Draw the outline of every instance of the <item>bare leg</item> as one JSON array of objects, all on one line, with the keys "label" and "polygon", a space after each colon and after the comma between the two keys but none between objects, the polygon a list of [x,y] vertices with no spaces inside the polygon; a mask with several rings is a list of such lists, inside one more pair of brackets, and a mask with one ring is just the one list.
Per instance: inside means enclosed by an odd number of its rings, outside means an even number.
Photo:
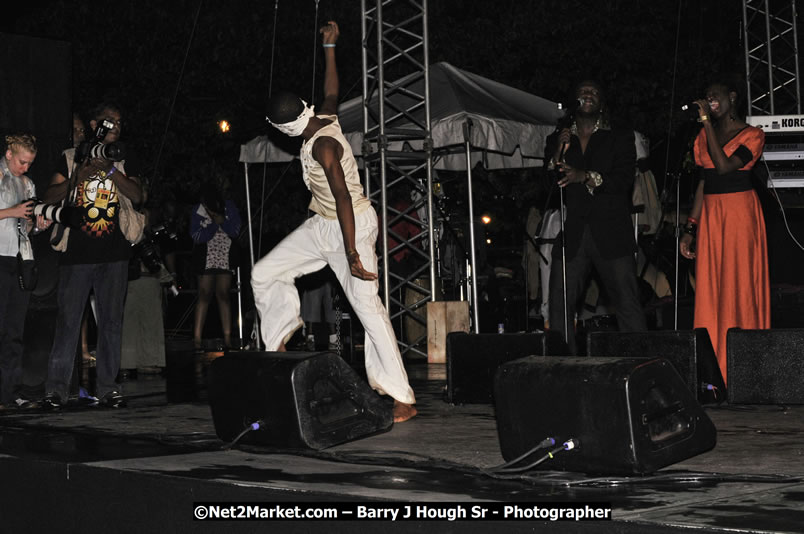
[{"label": "bare leg", "polygon": [[205,274],[198,276],[198,296],[195,309],[195,316],[193,340],[196,348],[201,348],[202,340],[202,334],[210,301],[213,293],[214,283],[214,275]]},{"label": "bare leg", "polygon": [[393,409],[394,423],[400,423],[408,420],[417,415],[417,410],[414,405],[402,403],[396,400],[395,400]]},{"label": "bare leg", "polygon": [[215,291],[224,339],[224,345],[231,348],[231,326],[232,328],[230,297],[229,293],[231,285],[232,276],[229,272],[225,274],[215,274]]}]

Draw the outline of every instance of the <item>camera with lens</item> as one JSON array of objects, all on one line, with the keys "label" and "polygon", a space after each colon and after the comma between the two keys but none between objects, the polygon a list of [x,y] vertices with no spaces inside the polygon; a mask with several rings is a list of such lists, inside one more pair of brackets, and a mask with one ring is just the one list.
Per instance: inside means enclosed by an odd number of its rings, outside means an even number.
[{"label": "camera with lens", "polygon": [[160,277],[161,284],[167,288],[170,294],[174,296],[178,295],[178,288],[174,276],[166,271],[163,272],[163,261],[158,240],[162,240],[165,238],[160,237],[164,232],[164,227],[159,227],[154,229],[147,229],[144,238],[138,243],[132,246],[132,262],[130,262],[129,279],[132,280],[140,277],[138,265],[140,261],[151,275],[156,275],[162,273],[168,277]]},{"label": "camera with lens", "polygon": [[125,157],[125,151],[124,146],[120,143],[114,143],[104,144],[102,141],[111,129],[114,128],[114,123],[108,119],[104,119],[96,130],[94,139],[82,142],[75,151],[75,163],[81,163],[88,158],[93,158],[102,159],[114,162],[122,161]]},{"label": "camera with lens", "polygon": [[138,243],[132,246],[133,255],[141,260],[143,264],[151,274],[155,274],[159,273],[163,265],[162,250],[170,247],[170,243],[178,239],[176,233],[169,230],[163,225],[148,226],[144,233],[143,239]]},{"label": "camera with lens", "polygon": [[151,232],[155,240],[161,243],[173,241],[178,241],[178,236],[176,230],[172,228],[170,228],[164,224],[159,224],[151,227]]},{"label": "camera with lens", "polygon": [[47,204],[35,197],[28,200],[33,202],[32,207],[32,213],[30,217],[32,220],[37,216],[41,215],[46,219],[68,226],[80,227],[81,221],[80,213],[74,207],[60,204]]},{"label": "camera with lens", "polygon": [[134,252],[139,258],[151,274],[155,274],[159,273],[162,267],[162,259],[159,249],[152,236],[147,236],[147,237],[135,245],[134,246]]}]

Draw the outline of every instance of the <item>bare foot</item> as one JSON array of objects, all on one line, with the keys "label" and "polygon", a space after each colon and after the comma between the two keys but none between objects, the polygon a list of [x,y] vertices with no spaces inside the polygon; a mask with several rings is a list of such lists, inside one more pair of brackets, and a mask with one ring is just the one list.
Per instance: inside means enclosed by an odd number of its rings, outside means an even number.
[{"label": "bare foot", "polygon": [[277,349],[277,352],[287,352],[286,346],[285,345],[282,341]]},{"label": "bare foot", "polygon": [[417,410],[414,405],[402,403],[394,399],[393,417],[394,415],[394,423],[400,423],[408,420],[418,414]]}]

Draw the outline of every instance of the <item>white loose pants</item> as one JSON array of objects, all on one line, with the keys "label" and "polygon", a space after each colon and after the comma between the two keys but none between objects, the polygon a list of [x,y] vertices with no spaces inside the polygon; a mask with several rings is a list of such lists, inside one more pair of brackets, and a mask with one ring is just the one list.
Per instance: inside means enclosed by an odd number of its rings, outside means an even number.
[{"label": "white loose pants", "polygon": [[[328,264],[337,277],[351,306],[364,328],[366,334],[364,343],[365,367],[370,386],[381,394],[386,394],[403,403],[415,404],[415,396],[409,383],[397,342],[388,314],[378,294],[378,281],[365,281],[352,276],[345,253],[342,234],[339,222],[316,215],[307,220],[284,239],[253,267],[251,282],[256,305],[260,316],[262,337],[268,351],[276,351],[283,341],[287,342],[295,331],[303,324],[300,314],[300,301],[295,284],[295,278],[319,270]],[[365,270],[377,273],[377,260],[375,248],[378,231],[377,216],[373,207],[355,215],[356,247]]]}]

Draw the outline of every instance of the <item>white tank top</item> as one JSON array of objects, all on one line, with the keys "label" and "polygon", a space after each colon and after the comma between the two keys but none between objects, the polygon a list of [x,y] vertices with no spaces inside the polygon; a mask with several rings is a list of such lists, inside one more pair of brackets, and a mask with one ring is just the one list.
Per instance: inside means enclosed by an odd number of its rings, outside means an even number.
[{"label": "white tank top", "polygon": [[315,142],[319,137],[330,137],[336,140],[343,148],[343,153],[340,162],[343,169],[346,185],[350,194],[355,215],[363,211],[371,205],[369,200],[364,195],[357,164],[350,145],[343,135],[338,119],[336,115],[318,115],[317,117],[326,120],[331,120],[331,123],[319,129],[309,140],[305,141],[301,148],[300,158],[303,170],[303,177],[305,184],[313,195],[308,209],[328,219],[337,219],[336,204],[323,168],[314,158],[312,154],[312,149]]}]

